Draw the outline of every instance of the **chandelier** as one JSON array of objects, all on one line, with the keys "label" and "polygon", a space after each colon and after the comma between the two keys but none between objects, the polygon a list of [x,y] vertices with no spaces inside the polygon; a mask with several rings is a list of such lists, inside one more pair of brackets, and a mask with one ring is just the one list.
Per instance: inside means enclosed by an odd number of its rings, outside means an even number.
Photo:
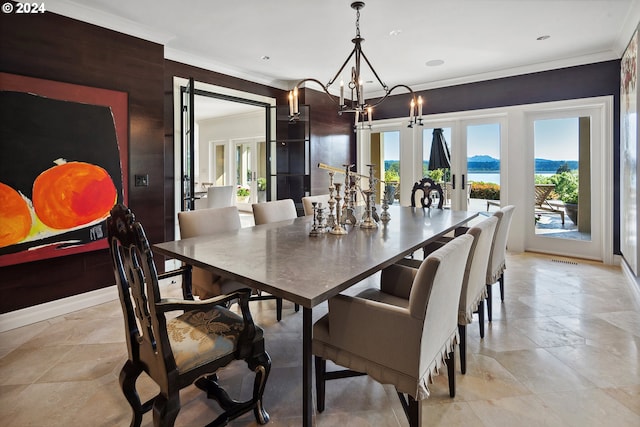
[{"label": "chandelier", "polygon": [[[373,109],[385,101],[392,92],[399,88],[406,88],[411,95],[409,118],[409,127],[416,125],[422,126],[422,110],[423,102],[422,97],[416,97],[412,89],[407,85],[399,84],[389,88],[381,79],[362,50],[361,44],[365,39],[361,37],[359,28],[360,16],[360,11],[366,4],[362,1],[354,1],[351,5],[352,9],[356,10],[356,36],[352,40],[355,46],[350,54],[332,79],[325,85],[315,78],[306,78],[298,82],[293,90],[289,92],[289,121],[297,121],[300,117],[298,102],[298,89],[304,82],[314,82],[321,86],[324,91],[337,106],[339,115],[346,113],[355,113],[354,122],[354,130],[366,127],[371,128]],[[368,104],[364,96],[364,83],[361,77],[361,61],[364,60],[382,88],[384,95],[376,103]],[[356,62],[352,65],[350,80],[347,84],[347,92],[348,98],[345,98],[345,86],[344,81],[340,81],[340,94],[338,102],[330,93],[329,89],[352,59]]]}]

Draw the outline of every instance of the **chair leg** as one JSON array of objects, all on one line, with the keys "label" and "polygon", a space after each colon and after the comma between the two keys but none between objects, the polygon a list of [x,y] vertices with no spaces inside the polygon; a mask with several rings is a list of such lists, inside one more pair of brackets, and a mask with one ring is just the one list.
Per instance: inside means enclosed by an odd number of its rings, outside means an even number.
[{"label": "chair leg", "polygon": [[481,302],[478,306],[477,312],[478,311],[479,328],[480,338],[484,338],[485,333],[484,324],[484,304]]},{"label": "chair leg", "polygon": [[487,287],[487,297],[486,301],[487,307],[487,313],[488,321],[492,323],[492,285],[486,285]]},{"label": "chair leg", "polygon": [[282,315],[283,303],[282,298],[276,298],[276,303],[277,317],[277,321],[279,321],[282,319]]},{"label": "chair leg", "polygon": [[169,393],[169,396],[166,396],[161,393],[155,398],[153,406],[153,419],[154,427],[173,427],[179,411],[180,409],[180,402],[179,391],[175,390],[174,392]]},{"label": "chair leg", "polygon": [[315,368],[316,388],[316,392],[317,408],[318,412],[323,412],[325,408],[325,380],[326,364],[326,360],[318,356],[315,356]]},{"label": "chair leg", "polygon": [[294,304],[294,310],[295,312],[299,312],[299,308],[300,308],[299,304],[295,303],[297,304]]},{"label": "chair leg", "polygon": [[448,354],[448,358],[446,361],[448,374],[449,388],[449,393],[451,398],[455,397],[455,352],[453,351]]},{"label": "chair leg", "polygon": [[263,395],[268,377],[270,372],[271,364],[271,360],[268,354],[266,352],[258,358],[258,366],[251,368],[254,370],[255,374],[253,394],[253,401],[255,404],[253,411],[257,422],[262,425],[268,423],[270,419],[269,415],[264,408],[262,402]]},{"label": "chair leg", "polygon": [[140,427],[142,420],[143,414],[148,411],[151,407],[144,408],[139,398],[136,388],[136,380],[142,372],[142,369],[134,365],[131,361],[127,361],[121,370],[119,377],[119,380],[122,391],[126,399],[130,405],[133,411],[133,416],[129,427]]},{"label": "chair leg", "polygon": [[458,329],[460,338],[459,349],[460,357],[461,373],[466,375],[466,325],[462,324],[458,324]]},{"label": "chair leg", "polygon": [[504,272],[503,272],[500,277],[499,280],[500,289],[501,301],[504,302]]}]

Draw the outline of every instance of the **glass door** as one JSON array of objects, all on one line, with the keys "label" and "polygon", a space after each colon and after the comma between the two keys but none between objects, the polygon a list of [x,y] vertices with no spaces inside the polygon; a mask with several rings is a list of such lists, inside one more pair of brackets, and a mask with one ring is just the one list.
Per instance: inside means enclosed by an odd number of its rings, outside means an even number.
[{"label": "glass door", "polygon": [[[479,120],[462,120],[440,126],[434,125],[423,128],[423,155],[422,162],[423,176],[430,177],[443,187],[445,198],[445,208],[461,210],[488,210],[492,205],[497,209],[500,205],[500,150],[502,138],[502,121],[492,118]],[[445,159],[448,155],[449,161]]]},{"label": "glass door", "polygon": [[594,154],[600,152],[602,142],[600,117],[597,111],[585,109],[531,115],[528,122],[532,148],[529,158],[533,173],[528,181],[531,187],[530,210],[527,220],[529,227],[526,249],[530,250],[563,254],[595,259],[602,259],[601,246],[601,216],[599,208],[602,198],[598,183],[602,180],[600,163]]},{"label": "glass door", "polygon": [[234,147],[233,168],[235,172],[235,180],[237,188],[236,195],[236,199],[238,203],[254,203],[266,201],[266,141],[254,141],[234,142]]},{"label": "glass door", "polygon": [[[382,196],[387,192],[387,203],[391,205],[400,197],[400,131],[392,130],[392,131],[371,132],[371,164],[375,165],[375,176],[380,178],[376,192],[376,203],[380,204],[382,200]],[[362,173],[368,174],[368,169]]]},{"label": "glass door", "polygon": [[182,179],[181,192],[181,211],[187,211],[195,209],[195,181],[194,177],[195,165],[195,134],[194,130],[195,126],[194,101],[194,79],[190,78],[187,86],[183,88],[182,92],[181,101],[182,120],[181,127],[182,131],[181,136],[181,175]]}]

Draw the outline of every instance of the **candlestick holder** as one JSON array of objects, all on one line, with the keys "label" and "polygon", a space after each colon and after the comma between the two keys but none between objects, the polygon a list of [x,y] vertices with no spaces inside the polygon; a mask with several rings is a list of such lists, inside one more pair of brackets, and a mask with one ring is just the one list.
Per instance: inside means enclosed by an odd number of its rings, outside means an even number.
[{"label": "candlestick holder", "polygon": [[334,195],[335,188],[334,181],[334,173],[335,172],[331,171],[328,173],[330,178],[329,195],[328,206],[329,204],[329,212],[327,218],[327,227],[333,228],[335,221],[334,209],[336,202]]},{"label": "candlestick holder", "polygon": [[314,237],[319,235],[320,233],[319,228],[320,230],[320,228],[317,221],[317,206],[318,202],[312,202],[313,218],[312,228],[309,234],[309,236],[310,236]]},{"label": "candlestick holder", "polygon": [[388,197],[387,188],[385,185],[384,195],[383,193],[382,211],[383,211],[381,215],[380,216],[380,220],[383,222],[388,222],[391,218],[391,217],[388,211],[389,206],[388,203]]},{"label": "candlestick holder", "polygon": [[365,229],[376,229],[378,226],[372,215],[372,199],[373,193],[371,189],[363,190],[363,192],[365,195],[365,211],[363,220],[360,224],[360,228]]},{"label": "candlestick holder", "polygon": [[[347,232],[340,222],[341,208],[340,204],[340,200],[342,200],[340,193],[341,183],[335,183],[334,186],[335,186],[336,194],[334,198],[336,203],[335,210],[336,214],[334,223],[333,227],[328,232],[335,235],[343,235],[347,234]],[[331,203],[331,200],[328,202]]]}]

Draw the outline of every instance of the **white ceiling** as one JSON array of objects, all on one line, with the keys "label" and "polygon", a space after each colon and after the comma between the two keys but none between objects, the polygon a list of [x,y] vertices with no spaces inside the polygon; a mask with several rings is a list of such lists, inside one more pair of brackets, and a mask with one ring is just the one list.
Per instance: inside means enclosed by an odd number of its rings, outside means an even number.
[{"label": "white ceiling", "polygon": [[[406,84],[419,90],[620,58],[640,18],[640,0],[368,0],[361,13],[360,26],[364,52],[386,85]],[[247,0],[239,1],[185,0],[47,0],[47,10],[163,44],[166,58],[289,90],[299,80],[312,76],[326,84],[334,76],[353,47],[351,40],[355,35],[355,12],[350,6],[352,0]],[[380,93],[378,84],[366,83],[365,92],[376,97]],[[444,60],[441,66],[426,66],[427,61]],[[374,78],[364,65],[363,75],[368,81]],[[337,94],[340,76],[332,89]],[[535,39],[546,35],[551,37],[542,41]]]}]

